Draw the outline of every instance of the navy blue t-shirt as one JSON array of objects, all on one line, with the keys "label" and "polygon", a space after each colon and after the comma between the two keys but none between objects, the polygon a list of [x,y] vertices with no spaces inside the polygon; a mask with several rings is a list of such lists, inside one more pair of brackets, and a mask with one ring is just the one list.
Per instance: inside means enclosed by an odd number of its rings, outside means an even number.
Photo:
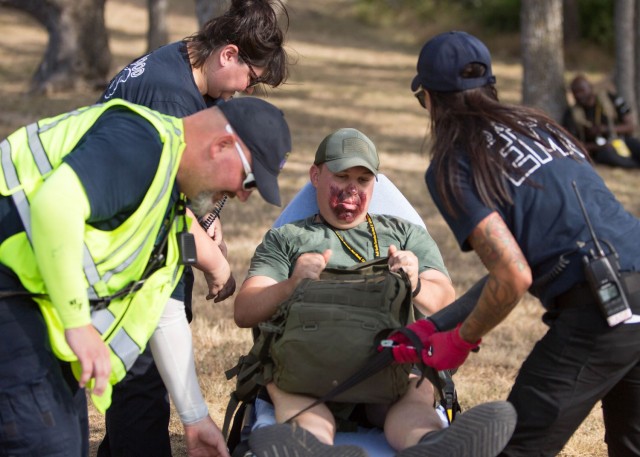
[{"label": "navy blue t-shirt", "polygon": [[216,100],[209,97],[203,97],[196,85],[187,53],[186,44],[182,42],[176,42],[162,47],[137,59],[123,69],[112,80],[99,101],[103,102],[116,98],[121,98],[136,104],[146,106],[159,112],[177,117],[184,117],[197,112],[215,104]]},{"label": "navy blue t-shirt", "polygon": [[[534,282],[552,269],[562,254],[574,251],[568,258],[570,263],[559,277],[539,290],[537,294],[545,306],[549,305],[552,298],[580,282],[585,281],[581,260],[587,249],[594,247],[572,184],[575,180],[598,238],[612,243],[619,254],[622,270],[640,271],[640,221],[625,210],[581,153],[567,138],[561,145],[546,132],[537,127],[538,140],[534,141],[509,129],[498,127],[487,135],[491,142],[498,136],[505,140],[507,145],[500,153],[524,173],[507,177],[514,205],[497,207],[497,211],[507,224],[532,269]],[[474,186],[468,156],[464,151],[456,150],[457,158],[460,168],[460,188],[463,205],[456,218],[446,211],[435,185],[435,174],[433,164],[427,169],[425,179],[432,197],[463,250],[467,251],[471,249],[467,239],[476,225],[493,211],[482,202]],[[585,248],[575,252],[579,242],[587,242]]]},{"label": "navy blue t-shirt", "polygon": [[[159,112],[177,117],[184,117],[190,115],[214,105],[218,101],[200,93],[193,77],[192,68],[188,57],[186,44],[182,42],[175,42],[159,48],[135,60],[114,77],[99,101],[103,102],[116,98],[121,98],[136,104],[146,106]],[[184,301],[189,319],[191,314],[191,296],[190,292],[193,282],[193,273],[189,267],[185,267],[185,275],[172,294],[173,298]]]}]

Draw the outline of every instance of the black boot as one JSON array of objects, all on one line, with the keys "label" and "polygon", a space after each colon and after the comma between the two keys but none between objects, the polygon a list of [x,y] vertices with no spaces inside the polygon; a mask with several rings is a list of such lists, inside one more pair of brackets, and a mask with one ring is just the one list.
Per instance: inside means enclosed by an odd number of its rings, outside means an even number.
[{"label": "black boot", "polygon": [[333,446],[322,443],[311,433],[299,426],[287,424],[277,424],[272,426],[262,427],[252,432],[249,438],[249,443],[252,451],[258,457],[368,457],[366,451],[358,446],[348,445]]},{"label": "black boot", "polygon": [[463,413],[457,415],[449,427],[425,435],[417,445],[410,447],[399,452],[395,457],[494,457],[502,451],[508,442],[514,431],[517,417],[515,409],[508,401],[495,401],[476,406]]}]

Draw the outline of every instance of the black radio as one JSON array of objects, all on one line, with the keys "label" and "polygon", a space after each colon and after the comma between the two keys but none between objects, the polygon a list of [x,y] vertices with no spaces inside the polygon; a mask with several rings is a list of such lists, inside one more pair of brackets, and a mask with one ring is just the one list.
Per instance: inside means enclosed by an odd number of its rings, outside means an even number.
[{"label": "black radio", "polygon": [[596,235],[575,182],[572,183],[595,247],[583,258],[584,272],[591,289],[602,312],[608,323],[612,327],[621,323],[630,318],[632,314],[621,278],[618,255],[613,246],[607,243],[610,252],[606,255]]}]

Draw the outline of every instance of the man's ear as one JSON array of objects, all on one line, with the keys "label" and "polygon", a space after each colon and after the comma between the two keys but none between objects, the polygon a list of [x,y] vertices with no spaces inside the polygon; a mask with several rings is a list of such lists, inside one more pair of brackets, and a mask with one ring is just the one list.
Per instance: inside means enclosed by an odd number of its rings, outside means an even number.
[{"label": "man's ear", "polygon": [[225,133],[220,135],[212,141],[211,146],[208,151],[210,159],[215,159],[218,155],[222,153],[224,149],[233,148],[235,139],[232,134]]},{"label": "man's ear", "polygon": [[320,167],[318,165],[314,164],[310,167],[309,174],[310,180],[312,185],[313,185],[316,189],[318,184],[320,171]]}]

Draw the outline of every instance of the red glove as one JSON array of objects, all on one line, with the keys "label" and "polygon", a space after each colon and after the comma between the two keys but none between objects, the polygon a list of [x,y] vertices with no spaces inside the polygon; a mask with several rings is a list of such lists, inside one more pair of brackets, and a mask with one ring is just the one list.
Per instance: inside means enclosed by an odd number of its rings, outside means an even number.
[{"label": "red glove", "polygon": [[469,343],[460,337],[459,331],[462,324],[458,324],[458,326],[453,330],[446,332],[435,333],[429,338],[430,348],[423,350],[422,355],[423,362],[439,371],[444,370],[457,368],[462,365],[468,356],[470,351],[479,347],[481,340],[479,340],[475,343]]},{"label": "red glove", "polygon": [[[381,351],[386,347],[391,347],[395,363],[416,363],[420,362],[420,357],[417,350],[412,344],[407,336],[400,332],[395,332],[388,337],[386,341],[391,341],[385,345],[380,345],[377,351]],[[416,334],[425,347],[429,347],[429,337],[438,331],[433,322],[427,319],[421,319],[405,327]]]}]

